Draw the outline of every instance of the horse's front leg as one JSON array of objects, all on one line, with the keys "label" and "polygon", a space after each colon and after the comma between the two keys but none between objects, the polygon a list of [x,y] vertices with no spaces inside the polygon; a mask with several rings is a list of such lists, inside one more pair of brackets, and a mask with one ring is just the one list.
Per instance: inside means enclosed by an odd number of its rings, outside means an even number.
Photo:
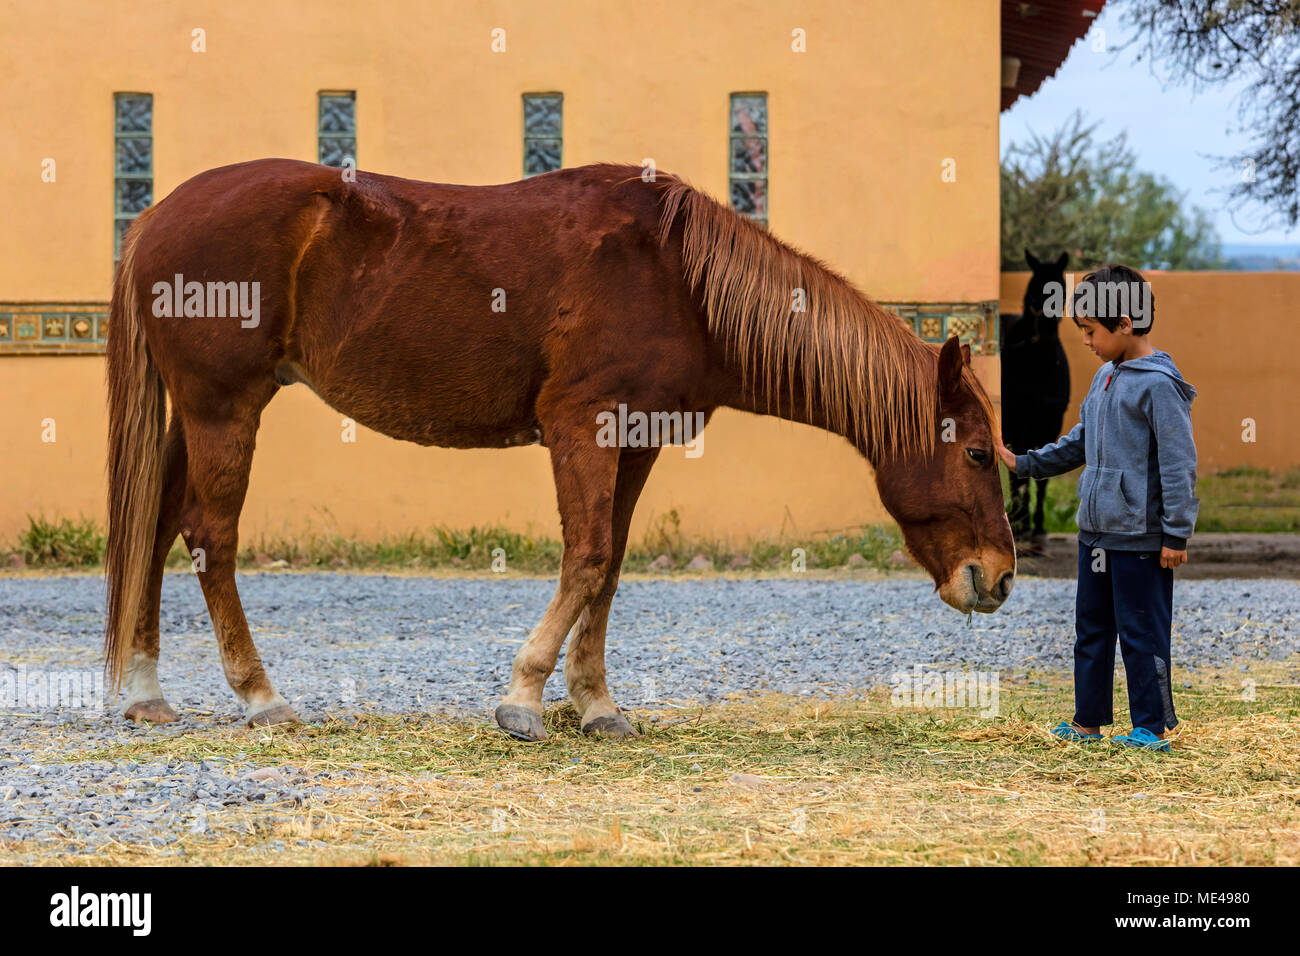
[{"label": "horse's front leg", "polygon": [[1010,502],[1008,508],[1008,519],[1012,529],[1013,536],[1016,542],[1021,542],[1029,538],[1031,533],[1030,489],[1031,479],[1012,476],[1010,480]]},{"label": "horse's front leg", "polygon": [[1036,479],[1036,497],[1032,530],[1033,539],[1035,543],[1045,543],[1045,508],[1049,478]]},{"label": "horse's front leg", "polygon": [[584,733],[620,737],[636,736],[636,731],[611,699],[606,683],[605,642],[609,610],[617,588],[631,520],[638,499],[658,455],[656,448],[638,453],[625,453],[620,457],[612,513],[612,548],[610,566],[603,587],[581,614],[566,656],[564,671],[570,698],[581,716],[581,726]]},{"label": "horse's front leg", "polygon": [[611,524],[615,488],[618,471],[619,449],[598,447],[592,433],[554,432],[547,430],[563,532],[564,548],[559,586],[542,620],[529,636],[514,659],[510,689],[494,715],[500,727],[515,738],[535,741],[547,738],[542,721],[544,684],[554,668],[564,640],[582,612],[601,591],[610,570],[613,547]]}]

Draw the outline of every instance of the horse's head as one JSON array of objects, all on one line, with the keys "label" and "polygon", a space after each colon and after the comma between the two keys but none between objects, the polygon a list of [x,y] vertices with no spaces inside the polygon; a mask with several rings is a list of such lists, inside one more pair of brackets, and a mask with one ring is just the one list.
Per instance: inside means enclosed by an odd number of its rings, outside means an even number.
[{"label": "horse's head", "polygon": [[1054,283],[1057,302],[1063,302],[1065,283],[1065,269],[1070,255],[1065,251],[1053,262],[1042,262],[1026,249],[1024,257],[1032,272],[1023,300],[1023,318],[1036,320],[1046,318],[1058,324],[1063,316],[1063,309],[1045,309],[1046,302],[1052,295],[1052,287]]},{"label": "horse's head", "polygon": [[1016,569],[1014,543],[1004,506],[990,419],[991,408],[970,367],[970,350],[954,337],[947,341],[938,354],[938,410],[933,451],[885,458],[874,466],[881,501],[900,526],[909,552],[932,577],[943,601],[962,612],[996,610],[1010,593]]}]

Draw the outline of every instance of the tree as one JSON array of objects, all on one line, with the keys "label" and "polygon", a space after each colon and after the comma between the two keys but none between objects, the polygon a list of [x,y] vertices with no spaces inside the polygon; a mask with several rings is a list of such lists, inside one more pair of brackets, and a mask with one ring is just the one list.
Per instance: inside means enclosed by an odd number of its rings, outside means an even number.
[{"label": "tree", "polygon": [[1136,31],[1134,43],[1166,82],[1189,82],[1194,89],[1230,82],[1246,83],[1237,105],[1241,131],[1251,135],[1251,150],[1244,156],[1218,156],[1220,164],[1240,173],[1238,182],[1228,191],[1230,201],[1239,209],[1249,207],[1260,213],[1260,229],[1278,226],[1293,228],[1300,224],[1300,30],[1300,0],[1124,0],[1124,22]]},{"label": "tree", "polygon": [[1001,163],[1001,225],[1002,269],[1024,269],[1023,253],[1027,248],[1044,258],[1068,250],[1073,269],[1093,268],[1107,262],[1120,262],[1141,269],[1207,269],[1221,266],[1218,238],[1207,213],[1195,207],[1184,207],[1184,196],[1168,180],[1136,169],[1136,159],[1123,134],[1107,142],[1094,143],[1096,124],[1088,125],[1077,110],[1058,131],[1046,136],[1034,134],[1030,142],[1011,146]]}]

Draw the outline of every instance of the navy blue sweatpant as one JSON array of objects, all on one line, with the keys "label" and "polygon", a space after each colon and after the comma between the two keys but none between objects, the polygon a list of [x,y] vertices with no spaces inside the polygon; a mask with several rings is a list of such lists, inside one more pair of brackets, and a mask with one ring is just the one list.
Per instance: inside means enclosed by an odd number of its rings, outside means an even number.
[{"label": "navy blue sweatpant", "polygon": [[1095,548],[1079,543],[1076,611],[1075,679],[1076,725],[1087,727],[1113,724],[1113,684],[1115,645],[1118,637],[1127,678],[1132,724],[1158,734],[1177,725],[1172,698],[1170,660],[1173,570],[1160,567],[1160,551],[1128,551]]}]

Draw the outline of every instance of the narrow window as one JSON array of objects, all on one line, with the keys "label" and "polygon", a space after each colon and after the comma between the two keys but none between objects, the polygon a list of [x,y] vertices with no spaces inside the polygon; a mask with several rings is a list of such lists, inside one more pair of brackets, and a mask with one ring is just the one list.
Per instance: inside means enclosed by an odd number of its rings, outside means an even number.
[{"label": "narrow window", "polygon": [[357,142],[356,129],[356,91],[323,91],[318,94],[318,163],[338,167],[356,168]]},{"label": "narrow window", "polygon": [[120,260],[122,241],[131,223],[137,215],[152,203],[153,174],[152,153],[152,118],[153,96],[145,93],[115,93],[114,242],[114,264]]},{"label": "narrow window", "polygon": [[527,177],[559,169],[562,165],[562,117],[563,95],[559,93],[523,94],[524,120],[524,176]]},{"label": "narrow window", "polygon": [[730,123],[730,162],[729,166],[731,203],[735,210],[766,226],[768,219],[768,122],[767,95],[763,93],[732,93],[731,98]]}]

